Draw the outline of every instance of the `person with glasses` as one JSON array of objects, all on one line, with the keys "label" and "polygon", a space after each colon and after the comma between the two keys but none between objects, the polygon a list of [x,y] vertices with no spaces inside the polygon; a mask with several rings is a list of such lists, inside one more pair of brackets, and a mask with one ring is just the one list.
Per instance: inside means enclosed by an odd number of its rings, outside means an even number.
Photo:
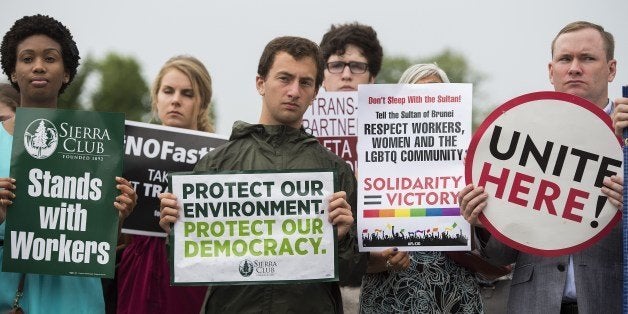
[{"label": "person with glasses", "polygon": [[10,84],[4,83],[0,83],[0,122],[7,120],[15,115],[16,108],[18,107],[20,102],[20,98],[19,94]]},{"label": "person with glasses", "polygon": [[323,86],[326,91],[357,91],[358,84],[370,84],[375,82],[375,79],[381,68],[383,54],[383,50],[380,44],[376,33],[372,27],[357,23],[349,23],[351,24],[332,25],[329,31],[325,33],[320,43],[320,47],[325,63],[324,77]]},{"label": "person with glasses", "polygon": [[[322,85],[326,91],[357,91],[359,84],[373,84],[381,68],[383,51],[375,31],[372,26],[355,23],[332,25],[329,31],[323,35],[320,45],[321,52],[325,61],[324,80]],[[340,283],[345,311],[351,312],[358,308],[359,302],[360,287],[362,283],[362,279],[367,267],[367,254],[362,254],[359,263],[352,269],[340,269]],[[388,261],[389,267],[402,269],[404,263],[408,263],[408,257],[406,253],[397,254],[397,252],[392,250],[387,253],[388,259],[384,257],[376,260],[383,260],[382,264]],[[391,257],[394,253],[397,257]]]}]

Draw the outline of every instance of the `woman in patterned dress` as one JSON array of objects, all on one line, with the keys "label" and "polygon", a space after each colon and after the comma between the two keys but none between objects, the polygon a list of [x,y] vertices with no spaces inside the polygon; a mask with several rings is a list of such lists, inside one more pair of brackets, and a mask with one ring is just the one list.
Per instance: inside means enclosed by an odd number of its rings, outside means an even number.
[{"label": "woman in patterned dress", "polygon": [[[396,256],[397,249],[390,249],[379,253],[371,252],[367,274],[363,277],[360,301],[360,312],[365,314],[376,313],[483,313],[483,306],[479,288],[475,275],[455,263],[442,252],[410,252],[410,266],[406,269],[397,269],[389,259]],[[407,69],[400,78],[399,83],[421,84],[430,83],[449,83],[449,79],[444,71],[434,64],[415,64]]]}]

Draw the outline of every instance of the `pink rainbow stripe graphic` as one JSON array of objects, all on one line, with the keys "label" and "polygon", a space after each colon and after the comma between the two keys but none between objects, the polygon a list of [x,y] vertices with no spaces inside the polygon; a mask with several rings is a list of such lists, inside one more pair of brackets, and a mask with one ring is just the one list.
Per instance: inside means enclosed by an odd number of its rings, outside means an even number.
[{"label": "pink rainbow stripe graphic", "polygon": [[397,218],[408,217],[415,217],[438,216],[460,216],[460,209],[456,207],[457,208],[419,208],[397,209],[371,209],[363,210],[363,218],[376,218],[393,217]]}]

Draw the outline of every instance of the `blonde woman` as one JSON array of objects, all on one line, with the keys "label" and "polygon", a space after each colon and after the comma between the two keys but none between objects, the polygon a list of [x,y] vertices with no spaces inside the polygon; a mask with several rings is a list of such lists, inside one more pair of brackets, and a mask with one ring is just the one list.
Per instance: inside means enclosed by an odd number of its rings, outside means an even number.
[{"label": "blonde woman", "polygon": [[[117,309],[118,313],[196,313],[200,311],[207,287],[170,286],[170,274],[165,243],[165,238],[134,235],[122,254],[117,276],[118,286]],[[209,119],[209,109],[212,93],[211,78],[205,66],[196,58],[189,56],[176,56],[167,61],[158,74],[151,89],[152,111],[163,125],[209,132],[214,131]]]}]

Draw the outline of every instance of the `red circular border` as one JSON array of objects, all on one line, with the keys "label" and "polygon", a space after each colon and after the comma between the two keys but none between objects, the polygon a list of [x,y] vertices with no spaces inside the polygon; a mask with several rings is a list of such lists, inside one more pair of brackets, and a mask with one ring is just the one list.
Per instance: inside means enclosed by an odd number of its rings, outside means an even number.
[{"label": "red circular border", "polygon": [[[547,91],[525,94],[508,101],[497,108],[485,119],[473,136],[469,146],[465,163],[465,178],[466,184],[472,183],[472,167],[475,153],[478,143],[488,129],[501,115],[517,106],[525,104],[529,102],[540,100],[558,100],[568,102],[581,107],[589,111],[600,118],[610,129],[614,133],[612,122],[607,114],[594,104],[580,97],[560,92]],[[573,253],[584,249],[592,245],[601,239],[610,232],[621,217],[621,211],[618,210],[614,217],[611,220],[603,229],[590,239],[580,244],[570,247],[554,250],[547,250],[531,247],[515,241],[509,238],[503,234],[493,226],[483,213],[480,213],[479,220],[490,232],[495,237],[500,241],[517,250],[531,254],[551,257]],[[621,146],[621,140],[617,138],[619,145]]]}]

